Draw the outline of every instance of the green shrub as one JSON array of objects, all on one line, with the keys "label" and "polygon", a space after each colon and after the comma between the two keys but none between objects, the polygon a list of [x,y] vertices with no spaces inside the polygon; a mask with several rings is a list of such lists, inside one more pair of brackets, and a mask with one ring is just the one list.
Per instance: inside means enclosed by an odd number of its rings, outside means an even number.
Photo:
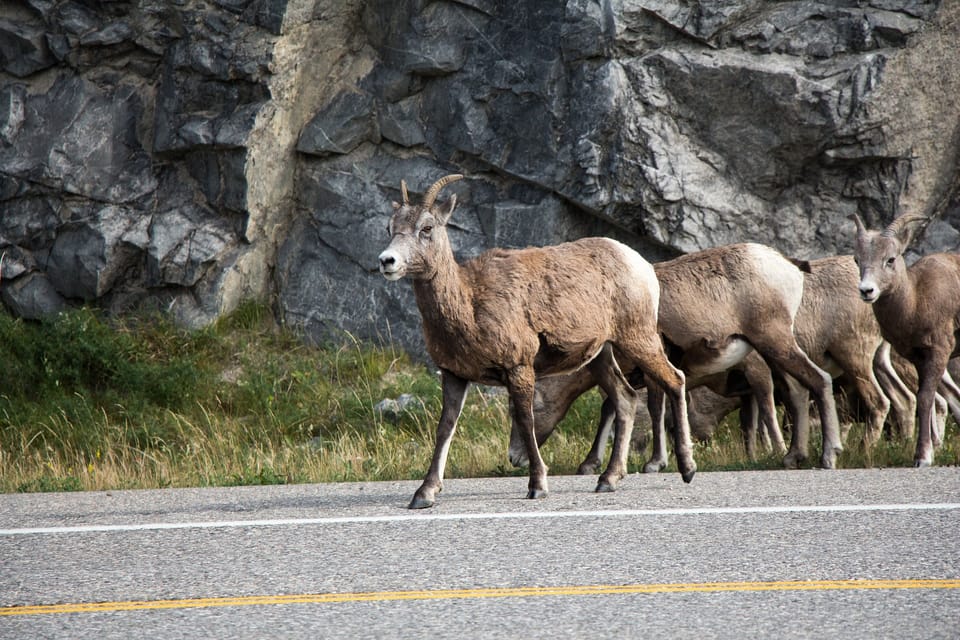
[{"label": "green shrub", "polygon": [[[276,326],[269,309],[261,304],[247,303],[206,330],[186,331],[155,315],[108,319],[91,310],[71,311],[38,323],[0,317],[0,491],[36,491],[420,478],[428,467],[441,408],[439,376],[392,347],[363,344],[346,334],[341,342],[313,346],[293,332]],[[506,460],[510,416],[505,392],[471,385],[448,461],[448,476],[523,475]],[[602,397],[593,390],[578,399],[541,452],[552,474],[572,474],[591,444]],[[771,453],[752,463],[746,458],[735,414],[723,422],[710,442],[697,444],[695,454],[700,470],[781,468],[780,456]],[[912,442],[882,441],[867,456],[860,448],[861,426],[852,428],[840,467],[908,465],[912,463]],[[960,433],[951,421],[944,446],[937,453],[937,464],[960,464]],[[382,414],[375,408],[382,400],[409,393],[420,399],[396,414]],[[629,470],[639,471],[647,452],[631,454]],[[815,431],[811,436],[811,466],[816,461],[819,438]]]}]

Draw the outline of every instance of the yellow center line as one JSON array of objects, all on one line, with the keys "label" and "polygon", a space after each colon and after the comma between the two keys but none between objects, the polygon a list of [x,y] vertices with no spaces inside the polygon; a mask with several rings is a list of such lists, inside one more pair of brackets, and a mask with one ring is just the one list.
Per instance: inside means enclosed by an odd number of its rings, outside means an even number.
[{"label": "yellow center line", "polygon": [[960,579],[854,580],[677,583],[667,584],[598,585],[543,587],[520,587],[424,590],[286,595],[274,595],[89,603],[73,603],[0,607],[0,616],[13,616],[203,608],[302,604],[319,604],[392,601],[571,596],[727,592],[799,591],[934,589],[960,589]]}]

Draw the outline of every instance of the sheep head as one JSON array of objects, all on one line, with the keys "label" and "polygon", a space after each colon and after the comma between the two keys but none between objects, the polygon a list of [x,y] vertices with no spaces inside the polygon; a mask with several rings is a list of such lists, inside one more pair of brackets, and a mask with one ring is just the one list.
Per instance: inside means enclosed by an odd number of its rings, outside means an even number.
[{"label": "sheep head", "polygon": [[868,230],[858,215],[854,214],[849,217],[857,226],[854,255],[860,274],[859,293],[864,302],[873,303],[905,278],[906,266],[903,255],[912,240],[917,223],[927,219],[921,214],[909,214],[896,218],[882,231]]},{"label": "sheep head", "polygon": [[406,276],[417,279],[429,279],[435,274],[438,256],[452,255],[446,232],[446,226],[456,206],[456,194],[452,195],[445,205],[436,205],[436,200],[441,189],[448,184],[463,179],[462,174],[452,174],[439,179],[425,192],[422,202],[417,205],[411,204],[405,181],[401,181],[402,203],[392,202],[393,213],[388,223],[387,229],[391,239],[389,246],[379,256],[380,271],[386,279],[393,281]]}]

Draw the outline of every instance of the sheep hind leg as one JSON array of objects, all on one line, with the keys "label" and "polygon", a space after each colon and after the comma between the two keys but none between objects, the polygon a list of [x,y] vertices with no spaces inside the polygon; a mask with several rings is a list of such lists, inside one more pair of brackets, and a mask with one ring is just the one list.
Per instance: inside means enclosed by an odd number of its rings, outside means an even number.
[{"label": "sheep hind leg", "polygon": [[757,458],[758,424],[758,409],[755,398],[751,395],[741,396],[741,405],[739,410],[740,420],[741,434],[745,450],[748,458],[751,462],[755,462]]},{"label": "sheep hind leg", "polygon": [[615,402],[609,397],[604,399],[601,409],[601,415],[593,444],[585,459],[580,464],[577,471],[577,475],[590,475],[600,470],[606,447],[611,434],[616,416]]},{"label": "sheep hind leg", "polygon": [[[753,345],[761,354],[771,367],[791,376],[812,394],[821,419],[822,443],[821,466],[825,469],[834,469],[836,465],[836,458],[843,450],[833,389],[832,376],[813,363],[797,344],[788,326],[783,334],[773,333],[765,340]],[[784,463],[787,465],[794,451],[792,449]],[[807,409],[799,408],[800,414]]]},{"label": "sheep hind leg", "polygon": [[745,371],[747,380],[752,390],[752,402],[755,413],[752,419],[758,422],[758,429],[767,435],[769,442],[769,448],[780,454],[786,453],[787,449],[776,411],[774,396],[774,384],[771,372],[765,364],[762,369],[750,366]]},{"label": "sheep hind leg", "polygon": [[[617,484],[626,475],[630,441],[637,404],[637,393],[630,385],[614,357],[612,349],[608,343],[589,365],[597,378],[599,385],[607,396],[607,401],[613,406],[614,441],[607,467],[598,480],[596,492],[610,492],[615,491]],[[596,438],[602,437],[599,432]]]},{"label": "sheep hind leg", "polygon": [[873,362],[874,373],[882,390],[891,403],[889,415],[894,423],[898,437],[905,440],[913,438],[916,427],[917,402],[915,393],[909,388],[894,367],[891,358],[891,347],[889,343],[883,342],[876,352]]},{"label": "sheep hind leg", "polygon": [[784,467],[788,469],[798,469],[807,461],[809,454],[809,435],[810,431],[809,406],[809,392],[800,383],[790,376],[783,376],[782,379],[787,389],[784,395],[784,402],[786,413],[789,417],[792,426],[790,448],[783,460]]},{"label": "sheep hind leg", "polygon": [[869,454],[870,450],[881,438],[884,424],[891,407],[891,402],[883,392],[871,368],[865,371],[854,373],[853,378],[854,387],[867,406],[868,418],[863,437],[864,450]]},{"label": "sheep hind leg", "polygon": [[[693,448],[687,412],[685,375],[670,363],[662,349],[652,347],[642,353],[643,358],[637,360],[649,385],[657,387],[670,398],[673,422],[674,449],[678,468],[684,481],[688,483],[692,481],[697,469],[693,456]],[[656,424],[653,430],[656,434]]]},{"label": "sheep hind leg", "polygon": [[[948,367],[944,372],[939,385],[939,394],[942,395],[947,405],[947,413],[953,416],[954,420],[960,423],[960,387],[953,378]],[[944,419],[937,421],[937,429],[935,433],[935,446],[941,446],[945,433],[945,423],[946,415]]]}]

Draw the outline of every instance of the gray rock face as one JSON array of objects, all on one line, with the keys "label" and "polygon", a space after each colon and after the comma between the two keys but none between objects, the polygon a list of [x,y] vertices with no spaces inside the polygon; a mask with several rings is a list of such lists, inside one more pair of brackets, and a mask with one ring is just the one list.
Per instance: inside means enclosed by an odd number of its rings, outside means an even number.
[{"label": "gray rock face", "polygon": [[543,245],[589,235],[614,235],[652,260],[732,242],[754,239],[802,259],[850,251],[853,232],[846,216],[856,212],[876,226],[907,210],[922,210],[932,218],[916,252],[960,249],[960,196],[956,170],[960,135],[960,67],[952,44],[960,40],[960,5],[936,0],[793,1],[731,0],[401,1],[315,0],[118,1],[28,0],[3,13],[0,25],[0,297],[10,312],[32,318],[83,302],[112,309],[168,308],[186,324],[205,324],[248,296],[275,299],[278,317],[316,341],[343,336],[398,341],[419,356],[423,340],[409,285],[385,282],[376,271],[376,257],[386,244],[385,222],[404,178],[415,196],[444,173],[464,172],[468,179],[447,189],[459,195],[451,239],[464,260],[492,246]]}]

